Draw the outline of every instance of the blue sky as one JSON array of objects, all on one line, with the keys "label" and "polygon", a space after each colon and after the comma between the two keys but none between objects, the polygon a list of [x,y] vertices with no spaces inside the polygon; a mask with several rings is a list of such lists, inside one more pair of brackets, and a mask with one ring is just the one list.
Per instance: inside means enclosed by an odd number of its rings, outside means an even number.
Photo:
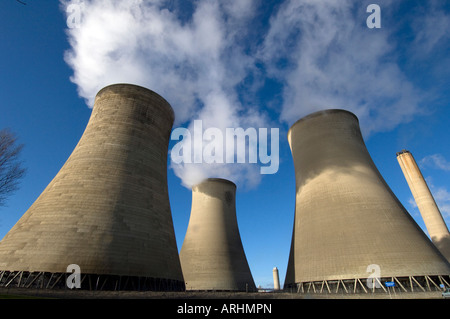
[{"label": "blue sky", "polygon": [[[283,284],[289,254],[295,205],[295,181],[292,160],[286,135],[290,125],[303,116],[315,111],[328,108],[343,108],[354,112],[359,118],[369,152],[388,184],[419,225],[426,230],[396,159],[395,153],[406,148],[413,153],[430,185],[446,221],[450,223],[450,129],[450,54],[450,1],[330,1],[293,0],[279,1],[102,1],[28,1],[23,5],[13,0],[3,0],[0,4],[0,128],[10,128],[24,145],[22,156],[27,173],[19,188],[0,209],[0,239],[4,236],[37,198],[66,161],[82,134],[90,116],[93,96],[104,86],[118,82],[127,82],[145,86],[159,93],[171,103],[177,117],[174,127],[190,127],[196,118],[213,127],[255,127],[280,128],[280,165],[277,174],[260,176],[258,164],[244,164],[231,167],[177,167],[168,162],[168,182],[174,224],[179,250],[183,241],[190,215],[191,193],[186,185],[192,182],[192,168],[205,176],[229,178],[237,184],[237,215],[242,241],[255,282],[264,287],[272,286],[272,268],[278,267]],[[381,29],[368,29],[366,7],[372,3],[381,6]],[[80,5],[80,20],[68,20],[67,5]],[[69,23],[78,23],[76,28],[70,28]]]}]

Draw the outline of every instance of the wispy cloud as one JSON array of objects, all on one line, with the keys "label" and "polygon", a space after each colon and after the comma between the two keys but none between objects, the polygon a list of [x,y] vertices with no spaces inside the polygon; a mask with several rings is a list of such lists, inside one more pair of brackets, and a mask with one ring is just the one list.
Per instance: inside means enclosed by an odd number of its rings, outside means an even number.
[{"label": "wispy cloud", "polygon": [[431,167],[437,169],[446,171],[450,171],[450,162],[445,159],[441,154],[433,154],[425,157],[419,162],[421,166],[427,167]]},{"label": "wispy cloud", "polygon": [[416,36],[415,36],[413,45],[415,50],[415,57],[419,57],[422,58],[428,56],[433,51],[438,51],[442,49],[442,44],[446,42],[450,39],[450,35],[448,31],[450,27],[450,15],[446,13],[443,9],[445,5],[445,1],[435,0],[429,0],[428,3],[426,14],[421,15],[416,18],[416,23],[412,25],[415,31]]}]

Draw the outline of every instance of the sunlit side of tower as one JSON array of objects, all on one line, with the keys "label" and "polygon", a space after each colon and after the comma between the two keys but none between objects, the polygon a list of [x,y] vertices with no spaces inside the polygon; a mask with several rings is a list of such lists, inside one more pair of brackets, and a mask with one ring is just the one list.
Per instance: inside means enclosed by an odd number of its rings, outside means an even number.
[{"label": "sunlit side of tower", "polygon": [[255,291],[256,289],[244,251],[239,232],[236,213],[235,199],[236,193],[236,185],[230,181],[222,179],[210,178],[192,188],[192,201],[191,214],[187,231],[180,253],[180,258],[184,277],[187,290],[211,290],[234,291]]},{"label": "sunlit side of tower", "polygon": [[418,207],[423,219],[428,232],[433,242],[446,258],[450,261],[450,233],[430,190],[412,154],[406,150],[397,153],[397,159]]},{"label": "sunlit side of tower", "polygon": [[75,264],[80,267],[84,287],[91,288],[132,289],[183,290],[184,284],[175,237],[168,194],[167,175],[167,156],[170,133],[174,119],[173,109],[161,96],[145,88],[128,84],[116,84],[104,88],[97,94],[93,110],[85,131],[73,152],[59,172],[34,203],[0,243],[0,267],[4,285],[8,285],[8,278],[20,273],[20,278],[27,277],[27,282],[38,283],[47,287],[65,285],[62,281],[55,281],[61,274],[66,273],[68,265]]},{"label": "sunlit side of tower", "polygon": [[380,278],[396,279],[426,276],[450,275],[450,265],[412,218],[389,188],[373,162],[363,140],[357,117],[348,111],[340,110],[327,110],[314,113],[299,120],[289,129],[288,138],[294,162],[296,182],[296,204],[294,225],[289,262],[286,274],[285,287],[298,287],[304,283],[325,282],[338,288],[347,283],[355,283],[360,284],[372,274],[369,270],[375,265],[380,271]]}]

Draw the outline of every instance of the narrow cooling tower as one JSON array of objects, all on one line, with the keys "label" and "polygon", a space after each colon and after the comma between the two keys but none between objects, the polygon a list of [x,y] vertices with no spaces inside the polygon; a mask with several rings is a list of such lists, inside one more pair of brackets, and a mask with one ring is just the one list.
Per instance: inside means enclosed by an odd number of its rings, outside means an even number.
[{"label": "narrow cooling tower", "polygon": [[429,234],[433,242],[446,258],[450,262],[450,233],[431,193],[424,178],[412,154],[406,150],[397,153],[397,159],[412,193],[423,219]]},{"label": "narrow cooling tower", "polygon": [[66,163],[40,196],[0,243],[0,281],[1,285],[31,286],[37,284],[42,287],[64,286],[68,266],[74,264],[80,267],[82,288],[101,289],[179,290],[185,287],[175,237],[168,194],[167,175],[167,158],[169,138],[174,119],[173,110],[163,98],[148,89],[128,84],[115,84],[102,89],[97,95],[91,117],[83,135]]},{"label": "narrow cooling tower", "polygon": [[329,110],[314,113],[298,121],[289,129],[288,138],[294,162],[296,182],[296,206],[291,250],[284,288],[294,288],[314,287],[319,281],[321,288],[333,292],[343,287],[347,292],[350,286],[363,290],[369,289],[367,278],[373,278],[380,281],[387,278],[405,286],[407,282],[421,282],[432,278],[436,285],[450,274],[450,265],[404,208],[390,189],[377,169],[369,154],[362,137],[357,117],[348,111],[340,110]]},{"label": "narrow cooling tower", "polygon": [[192,188],[192,203],[191,214],[187,231],[180,254],[181,263],[186,286],[186,290],[209,290],[232,291],[255,291],[256,289],[245,255],[238,228],[235,203],[236,185],[228,180],[218,179],[208,179]]}]

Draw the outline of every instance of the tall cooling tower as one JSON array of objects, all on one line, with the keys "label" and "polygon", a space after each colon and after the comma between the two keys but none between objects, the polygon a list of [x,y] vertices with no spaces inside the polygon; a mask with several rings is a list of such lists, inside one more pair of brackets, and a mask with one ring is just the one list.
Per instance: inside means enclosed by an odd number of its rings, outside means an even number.
[{"label": "tall cooling tower", "polygon": [[403,172],[423,219],[429,234],[433,242],[446,258],[450,262],[450,233],[431,193],[424,178],[412,154],[406,150],[397,153],[397,159]]},{"label": "tall cooling tower", "polygon": [[175,116],[170,105],[159,95],[145,88],[127,84],[116,84],[104,88],[97,94],[91,117],[85,131],[70,157],[59,172],[39,197],[12,229],[7,234],[0,243],[0,283],[4,286],[18,286],[63,287],[66,283],[68,266],[74,264],[79,266],[82,289],[183,290],[184,284],[175,237],[168,194],[167,175],[167,156],[170,133]]},{"label": "tall cooling tower", "polygon": [[210,290],[233,291],[255,291],[256,289],[244,251],[239,232],[237,220],[235,203],[236,185],[228,180],[214,178],[206,180],[192,188],[192,203],[191,214],[187,231],[180,254],[181,263],[186,286],[186,290]]},{"label": "tall cooling tower", "polygon": [[412,281],[420,283],[429,279],[437,285],[450,274],[450,265],[411,217],[392,192],[377,169],[369,154],[362,137],[357,117],[348,111],[340,110],[328,110],[314,113],[296,122],[289,130],[288,137],[294,162],[296,182],[296,206],[291,249],[285,283],[285,288],[313,286],[319,283],[329,291],[343,289],[365,290],[371,288],[367,279],[373,278],[375,285],[381,285],[383,278],[396,281],[403,286]]}]

